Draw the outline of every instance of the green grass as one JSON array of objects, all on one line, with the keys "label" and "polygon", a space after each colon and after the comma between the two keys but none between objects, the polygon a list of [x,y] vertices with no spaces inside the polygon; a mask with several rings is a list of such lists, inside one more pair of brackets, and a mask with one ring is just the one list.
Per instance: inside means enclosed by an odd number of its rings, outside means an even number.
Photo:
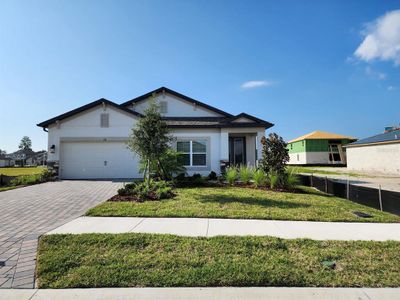
[{"label": "green grass", "polygon": [[2,174],[8,176],[13,176],[30,175],[34,175],[43,173],[46,168],[44,167],[9,167],[7,168],[0,168],[0,174]]},{"label": "green grass", "polygon": [[322,169],[324,167],[311,167],[293,166],[289,166],[288,169],[289,171],[292,170],[296,173],[301,173],[321,175],[345,175],[351,177],[373,177],[369,175],[368,175],[351,172],[344,172],[339,168],[337,168],[337,171],[333,171]]},{"label": "green grass", "polygon": [[[400,217],[371,208],[343,199],[324,195],[309,188],[303,188],[307,193],[295,193],[277,192],[237,187],[226,187],[214,188],[182,188],[176,190],[177,196],[172,199],[157,201],[149,201],[141,203],[131,202],[105,202],[89,210],[86,214],[90,216],[107,216],[162,217],[202,217],[225,218],[260,219],[293,220],[328,221],[375,222],[400,222]],[[355,216],[352,211],[360,211],[372,214],[373,218],[366,219]]]},{"label": "green grass", "polygon": [[14,189],[19,187],[17,186],[7,186],[3,187],[0,187],[0,192],[1,192]]},{"label": "green grass", "polygon": [[[122,234],[50,235],[41,237],[39,245],[37,274],[39,288],[86,288],[109,287],[145,287],[266,286],[332,287],[400,287],[400,242],[334,241],[290,240],[268,237],[226,237],[200,238],[128,233]],[[322,263],[327,260],[336,262],[336,268],[332,269]]]}]

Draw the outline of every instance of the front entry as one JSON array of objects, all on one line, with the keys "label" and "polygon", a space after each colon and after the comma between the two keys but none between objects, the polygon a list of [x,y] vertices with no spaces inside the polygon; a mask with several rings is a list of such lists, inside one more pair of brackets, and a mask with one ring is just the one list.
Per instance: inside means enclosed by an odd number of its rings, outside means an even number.
[{"label": "front entry", "polygon": [[231,166],[237,166],[242,164],[246,164],[246,152],[245,137],[230,137],[229,140],[229,162]]}]

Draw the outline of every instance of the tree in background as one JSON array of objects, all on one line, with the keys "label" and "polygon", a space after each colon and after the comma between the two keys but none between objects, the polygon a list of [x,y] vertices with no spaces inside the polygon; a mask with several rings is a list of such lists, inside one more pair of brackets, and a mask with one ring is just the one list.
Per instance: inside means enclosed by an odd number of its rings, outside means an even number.
[{"label": "tree in background", "polygon": [[163,158],[170,156],[169,151],[174,151],[169,147],[173,140],[173,138],[168,128],[159,111],[159,107],[153,99],[148,107],[144,112],[144,116],[140,118],[136,125],[132,130],[127,143],[129,149],[135,153],[138,154],[141,160],[141,164],[145,179],[149,180],[151,173],[161,175],[161,177],[165,179],[169,177],[166,162]]},{"label": "tree in background", "polygon": [[19,145],[19,149],[24,150],[31,150],[32,144],[31,140],[28,136],[24,136],[21,140]]},{"label": "tree in background", "polygon": [[0,155],[4,155],[8,153],[4,150],[1,150],[0,148]]},{"label": "tree in background", "polygon": [[287,147],[287,143],[280,136],[275,133],[270,133],[267,139],[266,137],[261,138],[262,148],[262,158],[260,162],[260,166],[267,174],[272,173],[279,175],[284,175],[285,173],[286,165],[289,160],[289,155]]}]

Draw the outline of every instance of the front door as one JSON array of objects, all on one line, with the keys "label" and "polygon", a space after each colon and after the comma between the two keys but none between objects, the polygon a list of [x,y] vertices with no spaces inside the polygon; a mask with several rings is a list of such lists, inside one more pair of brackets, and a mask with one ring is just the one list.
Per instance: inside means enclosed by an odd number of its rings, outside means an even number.
[{"label": "front door", "polygon": [[246,156],[245,141],[245,137],[230,137],[229,140],[229,161],[231,166],[237,166],[242,164],[246,164]]}]

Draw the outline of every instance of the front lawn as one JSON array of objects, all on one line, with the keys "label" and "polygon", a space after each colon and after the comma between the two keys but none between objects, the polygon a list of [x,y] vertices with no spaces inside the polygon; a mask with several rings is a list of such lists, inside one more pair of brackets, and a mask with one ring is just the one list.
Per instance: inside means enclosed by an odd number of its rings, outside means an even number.
[{"label": "front lawn", "polygon": [[[372,222],[400,222],[400,217],[371,208],[343,199],[329,196],[316,192],[309,188],[303,188],[309,193],[295,193],[279,192],[237,187],[214,187],[212,188],[182,188],[176,190],[177,196],[172,199],[157,201],[147,201],[142,203],[132,202],[115,202],[107,201],[89,210],[85,215],[94,216],[171,217],[194,217],[258,219],[329,221]],[[371,214],[373,218],[361,218],[354,215],[353,211],[359,211]]]},{"label": "front lawn", "polygon": [[37,274],[39,288],[87,288],[110,287],[151,287],[234,286],[361,287],[400,287],[400,282],[400,242],[372,242],[316,241],[304,239],[290,240],[268,237],[228,237],[198,238],[163,235],[137,234],[119,234],[49,235],[41,238],[39,245]]},{"label": "front lawn", "polygon": [[39,166],[40,167],[14,167],[0,168],[0,174],[2,174],[8,176],[15,176],[30,175],[34,175],[43,173],[46,169],[47,168],[43,167]]}]

